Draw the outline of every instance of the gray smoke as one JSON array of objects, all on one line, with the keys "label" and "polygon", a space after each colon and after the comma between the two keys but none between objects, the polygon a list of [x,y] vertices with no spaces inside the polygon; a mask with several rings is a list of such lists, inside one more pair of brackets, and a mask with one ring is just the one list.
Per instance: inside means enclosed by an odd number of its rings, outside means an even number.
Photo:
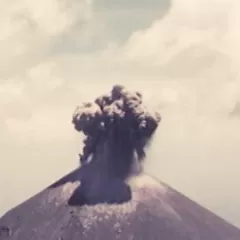
[{"label": "gray smoke", "polygon": [[[84,103],[75,110],[72,121],[77,131],[82,132],[85,136],[83,152],[80,156],[81,165],[81,185],[75,192],[69,201],[69,203],[74,205],[79,204],[96,204],[101,202],[114,203],[122,203],[131,199],[131,188],[126,184],[125,179],[133,173],[133,166],[136,161],[140,165],[140,163],[145,157],[145,150],[161,119],[159,113],[150,113],[143,104],[141,94],[137,92],[130,92],[124,87],[119,85],[115,85],[109,94],[99,97],[92,103]],[[88,161],[91,155],[91,162]]]},{"label": "gray smoke", "polygon": [[99,142],[100,136],[106,133],[119,123],[125,126],[129,130],[131,139],[134,145],[134,149],[136,152],[139,160],[144,159],[145,155],[144,149],[154,133],[161,119],[160,115],[155,112],[151,114],[142,102],[142,95],[138,92],[131,92],[121,85],[115,85],[109,94],[99,97],[92,103],[85,103],[77,107],[73,115],[73,119],[72,121],[77,131],[83,132],[86,137],[84,143],[83,154],[81,154],[81,162],[84,163],[90,155],[95,153],[96,147]]}]

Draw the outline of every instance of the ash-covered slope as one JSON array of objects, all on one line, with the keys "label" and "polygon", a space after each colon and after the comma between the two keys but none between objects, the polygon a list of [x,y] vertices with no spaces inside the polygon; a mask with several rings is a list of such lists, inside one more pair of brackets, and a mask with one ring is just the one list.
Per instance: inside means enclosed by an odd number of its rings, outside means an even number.
[{"label": "ash-covered slope", "polygon": [[240,240],[240,231],[228,223],[169,187],[165,184],[143,174],[136,176],[129,180],[132,191],[132,199],[128,202],[121,204],[98,204],[94,206],[69,206],[68,201],[74,191],[79,184],[76,176],[79,170],[72,173],[55,184],[22,204],[11,210],[0,219],[0,225],[2,228],[2,234],[0,239],[23,240],[84,240],[95,240],[99,239],[112,240],[116,239],[123,240],[130,239],[135,240],[226,240]]},{"label": "ash-covered slope", "polygon": [[120,86],[115,86],[110,94],[96,99],[94,104],[89,103],[77,108],[73,116],[73,121],[76,130],[83,132],[86,137],[83,152],[80,156],[82,166],[32,198],[8,212],[0,220],[0,239],[23,240],[112,240],[116,239],[125,240],[240,240],[240,231],[212,213],[198,205],[166,185],[144,174],[142,164],[146,157],[145,150],[151,139],[161,119],[159,115],[149,113],[142,103],[142,96],[138,93],[132,93]]}]

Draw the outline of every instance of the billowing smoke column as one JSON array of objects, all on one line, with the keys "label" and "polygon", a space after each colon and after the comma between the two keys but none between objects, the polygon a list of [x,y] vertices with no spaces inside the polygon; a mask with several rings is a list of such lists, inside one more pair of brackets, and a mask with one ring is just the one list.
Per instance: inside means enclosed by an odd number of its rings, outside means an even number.
[{"label": "billowing smoke column", "polygon": [[[128,142],[130,137],[133,150],[137,155],[138,160],[143,160],[145,156],[145,152],[144,149],[154,133],[161,119],[160,115],[157,113],[150,113],[144,105],[143,107],[142,96],[139,92],[131,92],[121,85],[115,85],[109,94],[97,98],[94,103],[85,103],[80,106],[78,106],[73,115],[73,119],[72,121],[77,131],[83,132],[86,137],[84,143],[83,154],[80,154],[80,159],[81,163],[86,162],[90,155],[94,155],[96,152],[96,148],[102,139],[101,136],[108,136],[111,130],[117,127],[121,135],[125,134],[125,141]],[[126,134],[126,130],[128,130],[128,134]]]},{"label": "billowing smoke column", "polygon": [[145,157],[145,149],[154,133],[161,119],[159,114],[155,113],[151,114],[142,103],[142,95],[137,92],[130,92],[124,87],[116,84],[108,95],[104,95],[96,99],[94,103],[86,103],[76,108],[72,121],[76,130],[82,132],[85,136],[83,154],[80,154],[81,168],[81,184],[70,199],[68,204],[75,205],[104,203],[122,203],[130,200],[132,195],[130,187],[125,181],[128,177],[141,172],[141,162]]}]

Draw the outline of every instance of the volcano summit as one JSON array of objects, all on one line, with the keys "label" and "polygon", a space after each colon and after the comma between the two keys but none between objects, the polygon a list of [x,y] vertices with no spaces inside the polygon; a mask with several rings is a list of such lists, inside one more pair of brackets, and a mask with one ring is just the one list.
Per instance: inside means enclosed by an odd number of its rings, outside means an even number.
[{"label": "volcano summit", "polygon": [[83,133],[85,137],[83,151],[80,155],[81,167],[67,175],[38,194],[6,213],[0,220],[0,239],[25,240],[111,240],[117,239],[122,240],[240,240],[240,230],[225,221],[160,181],[145,174],[143,166],[147,156],[146,151],[161,120],[159,113],[150,113],[144,105],[142,95],[137,92],[130,92],[124,86],[117,85],[112,88],[109,94],[99,97],[92,103],[85,103],[77,108],[73,115],[72,122],[76,130]]}]

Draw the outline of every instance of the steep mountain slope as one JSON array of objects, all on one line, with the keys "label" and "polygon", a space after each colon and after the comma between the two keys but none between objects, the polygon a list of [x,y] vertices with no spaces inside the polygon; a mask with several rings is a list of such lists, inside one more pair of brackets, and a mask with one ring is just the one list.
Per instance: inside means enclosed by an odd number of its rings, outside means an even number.
[{"label": "steep mountain slope", "polygon": [[236,228],[163,183],[143,174],[131,178],[127,181],[131,187],[133,194],[131,201],[121,204],[98,204],[94,206],[69,206],[67,202],[79,184],[78,178],[79,170],[76,170],[40,193],[8,212],[0,219],[1,233],[0,239],[19,240],[53,240],[104,239],[109,240],[118,239],[122,240],[129,239],[144,240],[148,239],[171,240],[240,240],[240,231]]}]

